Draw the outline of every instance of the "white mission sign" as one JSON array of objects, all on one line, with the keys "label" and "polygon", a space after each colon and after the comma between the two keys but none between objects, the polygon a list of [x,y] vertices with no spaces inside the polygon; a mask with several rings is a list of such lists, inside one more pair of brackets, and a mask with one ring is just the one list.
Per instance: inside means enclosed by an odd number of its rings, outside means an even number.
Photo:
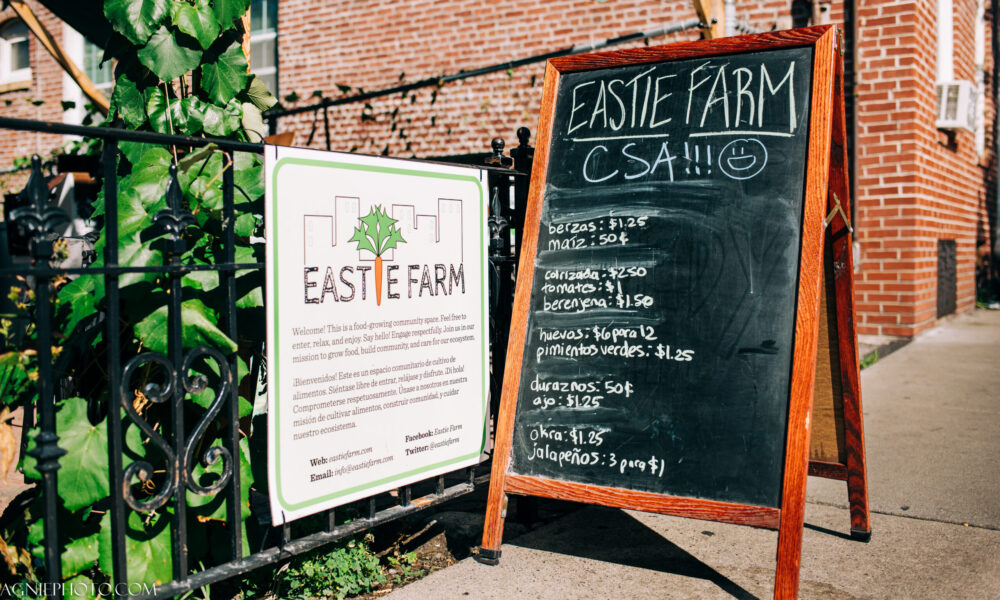
[{"label": "white mission sign", "polygon": [[486,173],[480,169],[356,155],[268,146],[265,155],[266,186],[267,336],[269,490],[274,525],[479,462],[486,440],[488,371],[487,210]]}]

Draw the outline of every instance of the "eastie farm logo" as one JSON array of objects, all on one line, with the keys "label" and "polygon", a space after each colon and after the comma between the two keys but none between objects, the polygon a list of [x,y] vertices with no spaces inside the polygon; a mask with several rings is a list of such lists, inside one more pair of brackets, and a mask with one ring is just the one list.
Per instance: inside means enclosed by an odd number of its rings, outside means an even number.
[{"label": "eastie farm logo", "polygon": [[362,217],[360,198],[338,196],[334,202],[334,214],[304,214],[304,303],[323,304],[374,300],[377,306],[389,301],[466,294],[462,244],[462,200],[437,199],[437,210],[419,210],[412,204],[371,205]]},{"label": "eastie farm logo", "polygon": [[355,229],[353,237],[348,241],[355,242],[359,251],[369,251],[375,255],[375,264],[374,271],[376,297],[376,304],[381,306],[383,276],[382,265],[382,254],[387,250],[396,248],[398,243],[405,243],[400,231],[396,226],[397,220],[390,218],[380,206],[374,206],[368,215],[359,219],[361,225]]}]

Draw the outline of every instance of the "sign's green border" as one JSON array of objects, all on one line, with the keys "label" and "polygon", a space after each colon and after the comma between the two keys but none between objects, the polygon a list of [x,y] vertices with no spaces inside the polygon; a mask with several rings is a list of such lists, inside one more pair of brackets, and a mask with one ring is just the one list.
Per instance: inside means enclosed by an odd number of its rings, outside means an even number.
[{"label": "sign's green border", "polygon": [[[273,292],[273,305],[267,309],[272,319],[275,364],[269,366],[269,373],[273,373],[273,405],[268,408],[274,411],[275,430],[269,434],[274,438],[276,469],[274,480],[277,490],[277,498],[285,510],[294,511],[410,476],[437,469],[481,455],[485,448],[487,433],[486,428],[489,375],[488,364],[487,319],[486,310],[488,299],[485,273],[481,275],[482,323],[482,422],[483,438],[478,452],[464,455],[407,471],[298,503],[292,503],[285,499],[281,485],[280,461],[280,398],[278,353],[280,330],[278,321],[279,291],[276,279],[278,264],[278,217],[279,209],[277,179],[280,169],[287,165],[308,166],[408,176],[423,177],[469,182],[475,184],[479,191],[479,222],[485,222],[485,199],[481,179],[472,176],[444,173],[427,172],[418,170],[310,159],[288,157],[277,159],[272,175],[271,236],[267,243],[273,244],[272,264],[268,274]],[[480,251],[479,264],[484,265],[486,242],[484,238],[484,227],[480,225]]]}]

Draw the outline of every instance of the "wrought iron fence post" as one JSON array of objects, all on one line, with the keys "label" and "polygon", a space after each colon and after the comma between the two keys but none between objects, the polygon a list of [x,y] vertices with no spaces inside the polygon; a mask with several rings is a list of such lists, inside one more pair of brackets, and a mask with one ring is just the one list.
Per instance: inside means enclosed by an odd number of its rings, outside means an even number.
[{"label": "wrought iron fence post", "polygon": [[[514,238],[510,262],[510,281],[515,280],[522,239],[525,210],[530,183],[530,177],[535,149],[529,144],[530,136],[530,130],[526,127],[520,127],[516,133],[519,144],[516,148],[511,149],[510,153],[514,163],[514,169],[527,175],[515,178],[513,208],[510,212],[511,216],[511,228],[514,233]],[[521,523],[532,523],[538,521],[538,498],[527,496],[518,496],[515,503],[514,512],[515,519]],[[510,293],[512,299],[515,287],[511,285]]]},{"label": "wrought iron fence post", "polygon": [[[175,580],[185,580],[187,575],[186,468],[183,459],[185,455],[184,422],[184,405],[185,397],[182,320],[182,274],[172,270],[169,276],[170,286],[170,299],[167,312],[168,357],[173,368],[170,374],[171,386],[174,391],[171,401],[171,421],[173,433],[173,445],[172,468],[174,521],[171,533],[173,560],[173,575]],[[167,209],[160,210],[154,217],[154,221],[169,233],[167,263],[172,266],[180,264],[180,257],[186,247],[182,235],[185,228],[194,223],[194,217],[182,206],[182,195],[177,177],[177,166],[171,163],[169,170],[169,180],[166,191]]]},{"label": "wrought iron fence post", "polygon": [[[226,444],[232,456],[232,471],[229,496],[227,502],[227,519],[229,527],[232,560],[239,560],[242,556],[242,521],[241,468],[242,455],[239,445],[241,439],[239,419],[239,401],[238,358],[235,350],[228,358],[230,372],[237,378],[232,386],[229,401],[229,411],[225,416],[228,421],[228,437]],[[225,152],[223,156],[223,165],[230,165],[224,170],[222,182],[225,260],[228,265],[235,264],[235,239],[234,174],[235,166],[233,153]],[[235,307],[237,302],[236,271],[231,269],[222,274],[226,289],[226,306],[230,307],[225,324],[227,334],[233,341],[238,343],[237,321]]]},{"label": "wrought iron fence post", "polygon": [[527,177],[518,178],[515,183],[515,194],[512,224],[515,234],[515,256],[519,256],[519,251],[521,244],[526,204],[529,189],[534,153],[534,149],[529,143],[531,132],[527,127],[520,127],[516,132],[519,142],[518,147],[512,149],[510,153],[514,161],[514,169],[527,174]]},{"label": "wrought iron fence post", "polygon": [[[66,452],[58,446],[51,348],[51,275],[36,276],[36,321],[38,373],[38,405],[40,432],[36,438],[36,447],[28,453],[38,460],[37,468],[42,478],[42,489],[44,524],[45,582],[52,584],[61,582],[62,571],[57,511],[59,506],[57,472],[60,467],[59,460]],[[12,220],[26,230],[29,236],[33,264],[47,266],[54,253],[54,241],[50,233],[55,226],[68,220],[66,214],[48,204],[49,195],[42,171],[40,158],[36,155],[31,158],[31,174],[21,196],[28,204],[11,212]],[[63,594],[56,586],[50,598],[61,599]],[[35,407],[25,406],[25,415]]]},{"label": "wrought iron fence post", "polygon": [[[502,171],[490,170],[489,175],[490,215],[488,223],[490,232],[490,317],[492,356],[490,409],[494,419],[498,414],[507,348],[511,302],[513,290],[509,225],[511,176]],[[495,167],[508,168],[513,167],[513,159],[503,156],[504,138],[496,137],[491,141],[492,155],[486,159],[485,164]]]},{"label": "wrought iron fence post", "polygon": [[[120,393],[122,375],[120,316],[119,273],[112,271],[105,274],[107,323],[108,365],[107,369],[109,386],[108,421],[110,496],[110,515],[112,542],[112,567],[114,584],[127,584],[127,560],[125,539],[126,519],[124,497],[124,487],[130,483],[123,478],[123,437],[121,411],[121,402],[130,401]],[[117,164],[118,144],[116,140],[106,140],[101,159],[104,180],[105,226],[104,264],[109,268],[118,267],[118,252],[119,240],[118,231]]]}]

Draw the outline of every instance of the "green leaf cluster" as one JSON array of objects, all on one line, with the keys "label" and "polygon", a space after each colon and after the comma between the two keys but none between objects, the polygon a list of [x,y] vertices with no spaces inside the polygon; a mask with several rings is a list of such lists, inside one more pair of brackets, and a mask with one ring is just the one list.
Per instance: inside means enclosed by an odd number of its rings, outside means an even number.
[{"label": "green leaf cluster", "polygon": [[104,5],[104,13],[116,34],[106,49],[105,59],[117,59],[116,84],[111,100],[110,119],[119,118],[130,128],[185,135],[204,135],[259,141],[263,127],[255,127],[249,135],[246,124],[261,121],[261,112],[278,102],[258,77],[249,74],[241,46],[243,32],[240,18],[247,10],[250,0],[108,0]]},{"label": "green leaf cluster", "polygon": [[354,229],[353,235],[348,241],[355,242],[358,250],[366,250],[377,256],[382,256],[387,250],[397,248],[398,244],[405,242],[397,225],[398,220],[389,217],[386,211],[380,205],[376,205],[370,210],[369,214],[359,219],[360,225]]},{"label": "green leaf cluster", "polygon": [[335,598],[339,600],[370,591],[376,586],[386,580],[378,558],[369,547],[369,538],[355,538],[347,541],[332,551],[306,558],[295,560],[286,571],[281,574],[277,582],[277,596],[291,600],[306,600]]}]

